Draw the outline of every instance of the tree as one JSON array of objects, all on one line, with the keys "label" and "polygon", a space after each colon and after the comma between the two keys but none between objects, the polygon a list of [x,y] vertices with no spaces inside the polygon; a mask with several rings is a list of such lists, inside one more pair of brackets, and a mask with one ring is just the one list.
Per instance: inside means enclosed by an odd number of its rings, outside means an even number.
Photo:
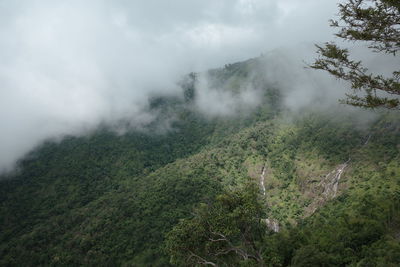
[{"label": "tree", "polygon": [[171,257],[171,263],[176,265],[189,266],[205,265],[216,266],[264,266],[263,252],[266,243],[267,233],[267,227],[261,219],[265,216],[263,207],[259,200],[259,189],[257,185],[253,184],[248,184],[244,188],[225,193],[218,196],[213,203],[200,205],[196,211],[193,218],[182,220],[167,236],[166,248]]},{"label": "tree", "polygon": [[[355,61],[350,59],[350,55],[348,49],[339,48],[335,43],[331,42],[321,46],[317,46],[317,52],[319,56],[311,66],[312,68],[326,71],[339,79],[350,82],[353,92],[346,95],[346,99],[341,100],[342,103],[365,108],[376,108],[381,107],[389,109],[400,109],[400,69],[393,72],[391,77],[370,73],[368,69],[362,65],[362,61]],[[359,42],[366,42],[368,46],[373,52],[390,54],[396,56],[400,49],[400,0],[348,0],[348,2],[339,5],[340,21],[331,20],[331,26],[340,29],[336,36],[347,41]]]}]

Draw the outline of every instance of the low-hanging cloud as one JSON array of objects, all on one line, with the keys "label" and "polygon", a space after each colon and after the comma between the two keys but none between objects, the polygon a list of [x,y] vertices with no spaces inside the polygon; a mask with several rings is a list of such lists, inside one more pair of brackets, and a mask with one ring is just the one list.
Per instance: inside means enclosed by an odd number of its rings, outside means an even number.
[{"label": "low-hanging cloud", "polygon": [[[101,123],[111,124],[119,120],[128,120],[131,125],[141,125],[153,120],[153,115],[146,112],[149,96],[155,94],[176,94],[181,92],[175,83],[183,74],[249,58],[271,49],[285,45],[293,46],[302,42],[318,42],[329,39],[332,33],[327,22],[336,12],[336,2],[329,0],[308,0],[304,1],[286,0],[207,0],[199,1],[177,0],[166,1],[88,0],[23,0],[19,1],[3,0],[0,4],[0,123],[0,172],[11,169],[17,160],[44,140],[69,135],[79,135],[97,127]],[[256,100],[246,89],[242,99],[254,105]],[[224,112],[237,101],[227,94],[228,106],[218,112]]]}]

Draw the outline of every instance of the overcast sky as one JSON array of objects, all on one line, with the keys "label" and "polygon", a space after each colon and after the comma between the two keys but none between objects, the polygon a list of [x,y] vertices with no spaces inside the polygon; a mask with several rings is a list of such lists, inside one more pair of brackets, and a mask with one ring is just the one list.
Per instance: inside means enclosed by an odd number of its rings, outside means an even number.
[{"label": "overcast sky", "polygon": [[138,124],[151,120],[151,115],[142,112],[149,95],[155,92],[169,94],[177,91],[175,83],[184,73],[220,66],[253,57],[280,47],[293,47],[306,43],[319,43],[333,39],[328,20],[337,13],[337,2],[332,0],[157,0],[136,1],[132,0],[0,0],[0,171],[11,169],[16,161],[45,139],[58,137],[68,134],[81,134],[102,122],[110,123],[120,119],[128,119]]}]

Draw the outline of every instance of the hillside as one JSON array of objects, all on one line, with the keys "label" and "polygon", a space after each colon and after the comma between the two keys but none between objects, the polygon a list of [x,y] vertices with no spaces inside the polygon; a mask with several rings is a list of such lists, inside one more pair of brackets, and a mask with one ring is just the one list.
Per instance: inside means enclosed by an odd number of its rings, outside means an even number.
[{"label": "hillside", "polygon": [[[220,266],[394,266],[400,265],[400,118],[398,113],[376,113],[373,119],[365,120],[366,114],[338,107],[322,109],[307,107],[295,112],[289,110],[282,104],[286,91],[264,78],[265,58],[258,58],[208,71],[209,88],[238,96],[250,85],[261,92],[261,104],[252,106],[236,105],[232,114],[217,116],[205,114],[194,108],[201,89],[198,85],[200,74],[190,74],[181,81],[182,95],[165,97],[154,96],[148,107],[159,117],[143,129],[130,130],[122,134],[105,125],[84,137],[66,137],[60,142],[48,141],[21,160],[15,173],[3,175],[0,184],[0,266],[31,266],[44,265],[67,266],[140,266],[199,265],[207,261]],[[221,246],[212,245],[207,234],[214,226],[220,234],[230,237],[229,243],[234,250],[226,250],[227,239]],[[239,251],[256,252],[258,256],[245,257]]]}]

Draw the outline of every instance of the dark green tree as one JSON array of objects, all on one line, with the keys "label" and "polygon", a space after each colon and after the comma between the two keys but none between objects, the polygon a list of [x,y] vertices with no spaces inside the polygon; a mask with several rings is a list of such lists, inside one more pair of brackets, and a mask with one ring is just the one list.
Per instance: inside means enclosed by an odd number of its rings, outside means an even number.
[{"label": "dark green tree", "polygon": [[[372,73],[359,61],[351,60],[348,49],[341,48],[331,41],[323,46],[317,46],[319,56],[311,66],[312,68],[326,71],[339,79],[350,82],[353,92],[346,95],[346,99],[341,100],[342,103],[365,108],[376,108],[381,107],[389,109],[400,109],[400,69],[393,72],[390,77]],[[355,42],[367,42],[368,46],[373,52],[390,54],[396,56],[400,49],[400,0],[348,0],[347,2],[339,5],[339,13],[340,17],[339,21],[331,20],[331,26],[340,29],[336,36],[345,40]]]},{"label": "dark green tree", "polygon": [[212,204],[203,204],[198,207],[193,218],[191,219],[182,220],[168,235],[167,240],[167,248],[168,252],[171,256],[171,263],[186,266],[208,265],[215,266],[264,266],[263,251],[265,248],[267,233],[267,225],[261,220],[265,216],[262,205],[259,200],[259,189],[257,185],[251,184],[240,190],[236,190],[219,195]]}]

